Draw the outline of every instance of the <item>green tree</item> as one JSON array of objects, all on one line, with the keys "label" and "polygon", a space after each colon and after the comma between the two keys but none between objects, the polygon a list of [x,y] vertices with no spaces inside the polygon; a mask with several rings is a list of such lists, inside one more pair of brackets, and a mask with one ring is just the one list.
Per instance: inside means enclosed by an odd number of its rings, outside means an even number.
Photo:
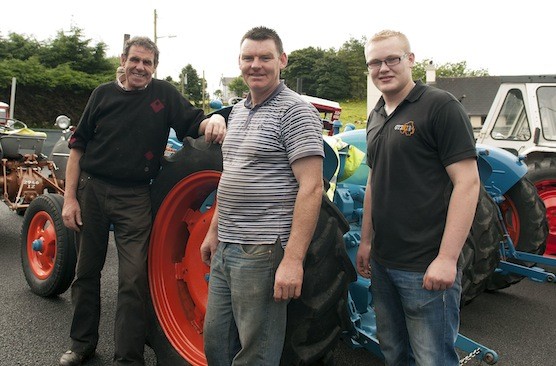
[{"label": "green tree", "polygon": [[244,94],[248,93],[249,89],[245,82],[244,81],[243,77],[239,76],[235,78],[228,84],[228,86],[229,90],[239,97],[243,97]]},{"label": "green tree", "polygon": [[[288,64],[282,72],[282,76],[287,86],[301,94],[317,96],[317,89],[318,85],[317,80],[319,75],[315,73],[315,65],[318,60],[323,59],[327,51],[325,51],[319,48],[310,47],[293,51],[288,58]],[[299,84],[301,88],[297,88]],[[334,52],[332,50],[327,52]]]},{"label": "green tree", "polygon": [[338,59],[342,61],[346,66],[350,87],[348,93],[343,95],[343,97],[338,99],[346,99],[346,96],[360,101],[366,97],[367,83],[367,70],[364,52],[364,48],[366,41],[365,37],[359,40],[352,38],[344,43],[337,53]]},{"label": "green tree", "polygon": [[318,97],[334,100],[343,99],[350,93],[351,82],[348,67],[334,52],[327,52],[323,58],[316,61],[314,70],[314,74],[316,78],[316,89],[314,95]]},{"label": "green tree", "polygon": [[33,56],[36,56],[39,52],[40,48],[42,47],[40,43],[33,38],[28,37],[14,33],[10,33],[7,39],[0,38],[0,59],[9,59],[26,60]]},{"label": "green tree", "polygon": [[44,47],[40,49],[39,56],[42,64],[48,67],[54,68],[59,65],[67,63],[71,69],[86,72],[92,74],[105,73],[109,71],[115,73],[113,66],[105,57],[106,44],[100,42],[94,46],[89,46],[92,40],[83,38],[83,31],[79,28],[73,27],[67,36],[62,30],[57,33],[57,37]]},{"label": "green tree", "polygon": [[201,105],[203,101],[203,80],[199,77],[197,72],[190,63],[181,70],[180,77],[182,81],[183,94],[188,100],[197,105]]},{"label": "green tree", "polygon": [[[448,63],[436,66],[436,77],[468,77],[485,76],[489,76],[488,71],[484,69],[474,70],[468,70],[466,61],[461,61],[456,63]],[[412,74],[414,80],[419,80],[426,81],[426,72],[427,68],[431,65],[432,61],[428,59],[423,60],[423,61],[415,63],[413,69]]]}]

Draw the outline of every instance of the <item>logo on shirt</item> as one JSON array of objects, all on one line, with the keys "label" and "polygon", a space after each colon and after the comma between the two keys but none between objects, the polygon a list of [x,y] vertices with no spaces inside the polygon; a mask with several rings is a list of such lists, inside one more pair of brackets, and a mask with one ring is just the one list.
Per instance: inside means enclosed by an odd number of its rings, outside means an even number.
[{"label": "logo on shirt", "polygon": [[415,133],[415,129],[414,122],[412,121],[410,121],[400,125],[395,125],[394,130],[398,131],[402,134],[406,136],[410,136],[414,134]]},{"label": "logo on shirt", "polygon": [[152,109],[155,113],[157,113],[164,108],[164,104],[158,99],[157,99],[150,104],[150,105]]}]

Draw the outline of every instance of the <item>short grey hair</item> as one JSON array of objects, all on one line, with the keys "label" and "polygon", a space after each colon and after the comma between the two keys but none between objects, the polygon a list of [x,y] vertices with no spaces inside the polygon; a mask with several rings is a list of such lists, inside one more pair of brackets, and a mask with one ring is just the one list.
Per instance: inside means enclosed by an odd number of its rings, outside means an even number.
[{"label": "short grey hair", "polygon": [[130,39],[126,41],[123,52],[123,54],[127,59],[131,47],[134,46],[142,47],[154,53],[154,64],[155,68],[158,64],[159,58],[159,50],[156,44],[151,39],[147,37],[138,36]]}]

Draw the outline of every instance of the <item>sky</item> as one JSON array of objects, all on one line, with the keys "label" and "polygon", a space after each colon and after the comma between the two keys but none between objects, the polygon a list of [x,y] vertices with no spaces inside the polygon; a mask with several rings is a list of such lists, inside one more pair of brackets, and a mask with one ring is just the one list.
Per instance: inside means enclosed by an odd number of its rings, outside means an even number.
[{"label": "sky", "polygon": [[91,46],[101,41],[107,44],[107,57],[120,56],[125,35],[154,37],[156,11],[156,29],[160,58],[157,74],[158,79],[170,76],[177,81],[182,68],[190,63],[207,81],[207,91],[211,93],[220,88],[220,78],[240,76],[238,65],[239,42],[244,33],[252,27],[263,25],[275,29],[282,39],[286,53],[309,47],[338,50],[344,43],[352,38],[362,40],[384,29],[398,30],[407,34],[418,63],[428,58],[438,65],[466,61],[469,70],[485,69],[492,75],[527,75],[556,74],[556,48],[553,44],[554,30],[553,14],[556,9],[556,3],[544,0],[473,0],[457,1],[447,0],[395,1],[351,0],[334,1],[328,0],[235,1],[215,0],[139,0],[117,3],[105,0],[88,1],[74,0],[17,0],[3,7],[0,25],[0,36],[7,37],[10,32],[33,37],[40,41],[54,39],[59,31],[69,31],[73,26],[82,29],[84,37],[91,40]]}]

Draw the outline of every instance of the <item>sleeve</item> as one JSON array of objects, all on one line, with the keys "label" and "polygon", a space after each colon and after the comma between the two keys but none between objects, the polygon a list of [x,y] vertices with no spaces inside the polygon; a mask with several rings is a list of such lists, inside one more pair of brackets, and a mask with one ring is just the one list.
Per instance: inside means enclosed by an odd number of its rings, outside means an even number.
[{"label": "sleeve", "polygon": [[283,118],[282,125],[282,139],[287,152],[290,163],[292,163],[297,159],[309,156],[319,156],[324,157],[324,153],[322,129],[322,122],[316,108],[302,101],[288,109]]},{"label": "sleeve", "polygon": [[476,157],[476,152],[474,136],[472,127],[466,112],[461,104],[456,100],[452,100],[447,103],[439,111],[435,125],[437,138],[439,156],[444,166],[472,157]]},{"label": "sleeve", "polygon": [[202,109],[195,107],[176,90],[174,94],[172,106],[174,107],[170,117],[170,126],[176,131],[176,135],[181,142],[187,135],[195,138],[199,137],[198,129],[201,123],[206,117]]}]

